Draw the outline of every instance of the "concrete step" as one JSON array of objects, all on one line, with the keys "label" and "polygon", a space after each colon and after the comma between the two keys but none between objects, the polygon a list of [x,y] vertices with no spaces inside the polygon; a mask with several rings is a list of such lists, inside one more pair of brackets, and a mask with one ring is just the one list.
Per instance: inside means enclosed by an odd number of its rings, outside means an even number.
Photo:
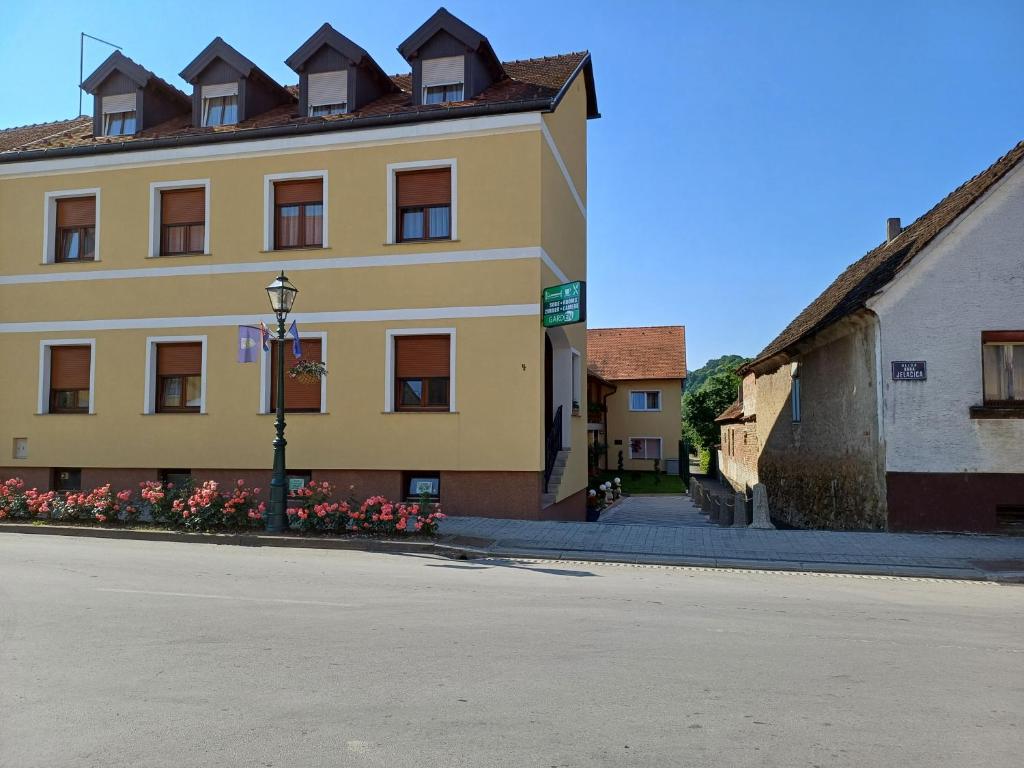
[{"label": "concrete step", "polygon": [[542,495],[541,503],[542,509],[550,506],[555,503],[555,493],[546,493]]}]

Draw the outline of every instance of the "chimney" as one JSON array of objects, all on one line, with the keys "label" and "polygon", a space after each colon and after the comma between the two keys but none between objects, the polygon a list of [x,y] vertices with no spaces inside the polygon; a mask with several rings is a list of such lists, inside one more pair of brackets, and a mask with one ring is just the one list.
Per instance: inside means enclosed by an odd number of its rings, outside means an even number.
[{"label": "chimney", "polygon": [[902,230],[900,217],[896,217],[894,218],[888,218],[886,222],[886,241],[889,242],[893,240],[896,236],[900,234]]}]

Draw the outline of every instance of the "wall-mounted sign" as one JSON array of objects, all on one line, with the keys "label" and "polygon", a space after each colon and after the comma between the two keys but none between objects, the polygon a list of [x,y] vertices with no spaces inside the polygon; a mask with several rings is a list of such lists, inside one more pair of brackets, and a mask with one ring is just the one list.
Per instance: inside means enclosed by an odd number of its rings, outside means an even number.
[{"label": "wall-mounted sign", "polygon": [[575,281],[555,286],[545,288],[543,292],[543,312],[542,321],[544,327],[553,327],[582,322],[586,319],[585,308],[585,281]]},{"label": "wall-mounted sign", "polygon": [[926,361],[892,361],[892,377],[893,381],[923,381],[927,379],[927,366]]}]

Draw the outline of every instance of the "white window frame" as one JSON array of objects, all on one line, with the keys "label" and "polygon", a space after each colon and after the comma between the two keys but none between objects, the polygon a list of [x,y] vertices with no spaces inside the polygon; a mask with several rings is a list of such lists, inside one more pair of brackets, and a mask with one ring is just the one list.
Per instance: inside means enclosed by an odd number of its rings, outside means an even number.
[{"label": "white window frame", "polygon": [[[270,174],[264,175],[264,210],[263,233],[263,252],[274,252],[274,199],[274,183],[281,181],[286,181],[320,179],[322,183],[323,209],[322,242],[321,247],[311,246],[309,250],[319,250],[329,248],[329,193],[328,170],[317,170]],[[302,249],[288,249],[292,250],[304,250]]]},{"label": "white window frame", "polygon": [[[421,104],[427,104],[427,93],[429,88],[442,88],[446,89],[453,86],[461,86],[462,90],[461,98],[455,101],[465,100],[466,71],[466,59],[465,55],[436,57],[432,59],[425,59],[421,65]],[[461,79],[429,82],[425,82],[426,78],[426,74],[423,70],[428,61],[442,61],[440,60],[448,61],[457,60],[461,60]],[[447,100],[437,103],[450,103]]]},{"label": "white window frame", "polygon": [[[315,109],[319,107],[344,107],[341,111],[332,111],[327,114],[347,114],[349,101],[348,90],[348,83],[349,73],[347,68],[342,70],[332,70],[328,72],[314,73],[310,73],[307,77],[307,116],[312,117]],[[333,76],[341,78],[345,83],[345,96],[344,101],[315,101],[311,94],[313,81],[314,76]]]},{"label": "white window frame", "polygon": [[[276,404],[270,402],[271,388],[271,377],[274,373],[271,369],[271,352],[264,350],[260,345],[260,401],[258,413],[263,414],[276,414]],[[319,339],[321,343],[321,361],[326,366],[328,362],[328,349],[327,332],[321,331],[305,331],[300,328],[299,332],[300,340],[309,339]],[[320,396],[321,403],[319,414],[328,414],[327,403],[327,376],[320,378],[321,391]],[[291,336],[286,336],[286,344],[292,344]],[[305,414],[297,412],[293,412],[289,415],[300,416]],[[268,328],[276,328],[276,321],[272,321],[275,325],[268,324]],[[278,342],[271,340],[271,348]],[[271,330],[272,337],[276,336],[276,331]]]},{"label": "white window frame", "polygon": [[149,250],[148,258],[162,258],[160,251],[162,222],[161,217],[161,193],[166,190],[204,187],[204,241],[203,254],[186,254],[190,256],[203,255],[210,255],[210,236],[211,232],[210,219],[211,204],[210,199],[210,178],[202,179],[150,182]]},{"label": "white window frame", "polygon": [[395,338],[403,336],[430,335],[448,335],[450,356],[449,363],[449,413],[457,412],[456,403],[456,366],[457,358],[456,353],[457,347],[456,328],[427,328],[415,327],[405,328],[385,329],[386,341],[384,386],[384,413],[406,413],[406,411],[396,411],[394,400],[394,383],[395,363],[394,358]]},{"label": "white window frame", "polygon": [[80,189],[49,191],[44,194],[43,258],[42,264],[56,264],[57,201],[61,199],[91,196],[95,196],[94,259],[95,263],[100,261],[101,233],[100,229],[101,215],[101,188],[96,187]]},{"label": "white window frame", "polygon": [[[655,436],[631,436],[627,438],[629,442],[628,447],[630,460],[651,461],[656,459],[662,462],[663,458],[663,438]],[[656,440],[658,443],[658,457],[642,457],[634,456],[633,451],[633,440]]]},{"label": "white window frame", "polygon": [[[104,112],[102,116],[102,135],[108,137],[133,136],[138,131],[137,118],[137,113],[135,109],[116,112]],[[121,116],[122,126],[126,120],[124,116],[131,115],[135,125],[135,129],[130,133],[122,131],[121,133],[110,133],[111,124],[114,120],[115,116]]]},{"label": "white window frame", "polygon": [[[662,390],[648,389],[629,390],[629,410],[633,412],[659,412],[662,410],[663,396]],[[650,393],[657,393],[658,397],[658,408],[650,408],[646,407],[646,395]],[[645,408],[633,408],[633,395],[643,393],[645,396]]]},{"label": "white window frame", "polygon": [[[396,235],[397,202],[396,197],[397,189],[396,178],[397,174],[405,171],[449,168],[451,184],[450,225],[450,237],[445,240],[440,239],[432,242],[454,242],[458,240],[458,185],[457,160],[453,158],[429,160],[396,163],[387,164],[387,180],[386,189],[387,195],[386,208],[387,214],[386,245],[392,245],[397,244]],[[417,241],[421,246],[423,241]]]},{"label": "white window frame", "polygon": [[145,382],[143,414],[152,415],[157,413],[156,406],[157,360],[156,348],[158,344],[189,343],[201,342],[201,375],[200,414],[207,414],[207,361],[208,337],[204,335],[192,336],[165,336],[147,337],[146,341],[145,370]]},{"label": "white window frame", "polygon": [[96,338],[82,338],[80,339],[48,339],[40,341],[39,374],[39,386],[37,404],[37,415],[49,414],[50,396],[51,348],[59,346],[90,346],[90,356],[89,403],[88,414],[95,414],[95,386]]}]

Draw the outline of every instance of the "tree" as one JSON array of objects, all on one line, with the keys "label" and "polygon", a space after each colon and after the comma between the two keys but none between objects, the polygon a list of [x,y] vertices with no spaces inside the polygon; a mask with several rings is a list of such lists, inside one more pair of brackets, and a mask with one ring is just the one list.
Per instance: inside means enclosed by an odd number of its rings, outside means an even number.
[{"label": "tree", "polygon": [[735,373],[736,369],[749,360],[737,355],[727,355],[710,361],[704,366],[688,375],[683,402],[683,438],[696,446],[707,450],[719,443],[720,429],[714,420],[736,399],[741,380]]},{"label": "tree", "polygon": [[749,361],[749,358],[745,358],[739,355],[724,355],[718,358],[709,360],[706,364],[697,370],[688,372],[685,384],[686,391],[698,390],[706,380],[715,374],[723,371],[734,372],[741,365]]}]

